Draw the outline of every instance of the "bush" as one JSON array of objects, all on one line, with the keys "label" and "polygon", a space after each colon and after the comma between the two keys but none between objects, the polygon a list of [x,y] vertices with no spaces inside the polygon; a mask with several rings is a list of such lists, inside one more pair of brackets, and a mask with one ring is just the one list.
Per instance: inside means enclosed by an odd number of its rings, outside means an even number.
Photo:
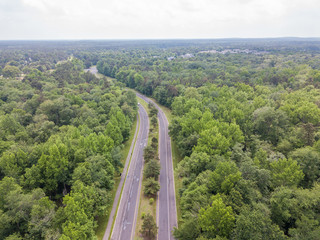
[{"label": "bush", "polygon": [[144,186],[144,194],[148,196],[152,196],[156,195],[159,190],[160,190],[160,186],[159,182],[151,178],[148,178],[145,183]]}]

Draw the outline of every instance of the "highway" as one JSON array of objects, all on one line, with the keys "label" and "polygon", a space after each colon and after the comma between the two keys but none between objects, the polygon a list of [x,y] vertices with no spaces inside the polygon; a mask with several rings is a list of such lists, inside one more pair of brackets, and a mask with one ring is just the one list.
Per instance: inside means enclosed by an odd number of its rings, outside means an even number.
[{"label": "highway", "polygon": [[159,153],[161,169],[160,172],[160,190],[158,196],[157,216],[158,234],[158,240],[173,240],[174,238],[172,232],[174,227],[177,227],[177,215],[175,193],[174,178],[171,145],[171,140],[168,134],[168,127],[169,123],[164,113],[158,105],[153,101],[141,94],[136,93],[137,96],[147,102],[151,102],[155,105],[158,110],[159,128]]},{"label": "highway", "polygon": [[[147,143],[149,128],[149,121],[147,113],[143,107],[139,104],[139,110],[140,126],[135,146],[132,145],[128,155],[133,149],[133,153],[127,176],[125,180],[124,186],[115,222],[111,236],[111,240],[133,240],[134,238],[141,189],[143,164],[143,150]],[[161,109],[155,102],[141,94],[136,93],[137,96],[148,103],[152,102],[158,110],[159,128],[159,153],[161,169],[160,172],[160,190],[158,195],[157,210],[158,240],[174,240],[172,232],[174,227],[177,227],[177,216],[173,167],[171,145],[171,140],[168,134],[168,121],[164,113]],[[108,225],[103,240],[108,240],[112,226],[113,220],[124,179],[130,156],[128,156],[121,181],[118,188],[111,213],[109,217]],[[94,74],[97,74],[97,70],[95,66],[87,70]]]},{"label": "highway", "polygon": [[[121,198],[115,222],[111,236],[111,240],[125,240],[134,239],[138,210],[140,198],[142,180],[143,160],[143,151],[145,146],[147,145],[149,128],[149,119],[146,111],[140,104],[138,112],[140,120],[139,126],[140,126],[135,146],[133,150],[131,162],[128,171],[125,181]],[[106,233],[104,239],[108,239],[108,234]]]}]

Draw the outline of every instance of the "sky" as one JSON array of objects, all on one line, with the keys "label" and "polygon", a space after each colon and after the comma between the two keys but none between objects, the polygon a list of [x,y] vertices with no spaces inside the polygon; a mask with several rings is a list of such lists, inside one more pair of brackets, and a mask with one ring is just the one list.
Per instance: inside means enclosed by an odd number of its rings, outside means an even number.
[{"label": "sky", "polygon": [[320,0],[0,0],[0,40],[73,39],[177,39],[190,38],[194,39],[209,38],[252,38],[275,37],[320,37]]}]

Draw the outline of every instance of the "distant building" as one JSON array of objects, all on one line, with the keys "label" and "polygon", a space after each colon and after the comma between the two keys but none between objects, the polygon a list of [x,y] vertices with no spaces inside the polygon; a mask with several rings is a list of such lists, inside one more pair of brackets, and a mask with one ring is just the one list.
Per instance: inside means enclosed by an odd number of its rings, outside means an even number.
[{"label": "distant building", "polygon": [[180,56],[183,58],[190,58],[194,57],[194,55],[189,53],[185,54]]},{"label": "distant building", "polygon": [[246,49],[225,49],[220,51],[214,50],[201,51],[198,53],[202,54],[201,53],[222,54],[241,54],[239,53],[253,54],[258,55],[262,54],[266,54],[269,53],[265,51],[261,51]]}]

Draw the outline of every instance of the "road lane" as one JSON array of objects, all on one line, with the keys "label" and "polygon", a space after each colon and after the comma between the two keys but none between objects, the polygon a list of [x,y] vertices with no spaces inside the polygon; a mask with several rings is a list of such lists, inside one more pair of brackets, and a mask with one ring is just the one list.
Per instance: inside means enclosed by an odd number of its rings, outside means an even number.
[{"label": "road lane", "polygon": [[175,192],[172,157],[171,144],[171,140],[168,134],[168,127],[169,123],[164,113],[158,105],[153,101],[141,94],[137,93],[135,94],[148,103],[148,102],[152,102],[158,110],[159,128],[159,154],[161,167],[160,174],[160,189],[158,197],[157,217],[158,233],[158,240],[173,240],[174,238],[172,233],[174,227],[177,227],[177,216]]},{"label": "road lane", "polygon": [[137,138],[135,147],[133,153],[127,176],[121,198],[113,230],[111,236],[111,240],[126,240],[133,239],[135,231],[137,216],[138,209],[140,198],[141,187],[142,181],[143,159],[143,151],[145,146],[147,145],[149,128],[149,121],[147,113],[143,107],[139,105],[140,127]]}]

